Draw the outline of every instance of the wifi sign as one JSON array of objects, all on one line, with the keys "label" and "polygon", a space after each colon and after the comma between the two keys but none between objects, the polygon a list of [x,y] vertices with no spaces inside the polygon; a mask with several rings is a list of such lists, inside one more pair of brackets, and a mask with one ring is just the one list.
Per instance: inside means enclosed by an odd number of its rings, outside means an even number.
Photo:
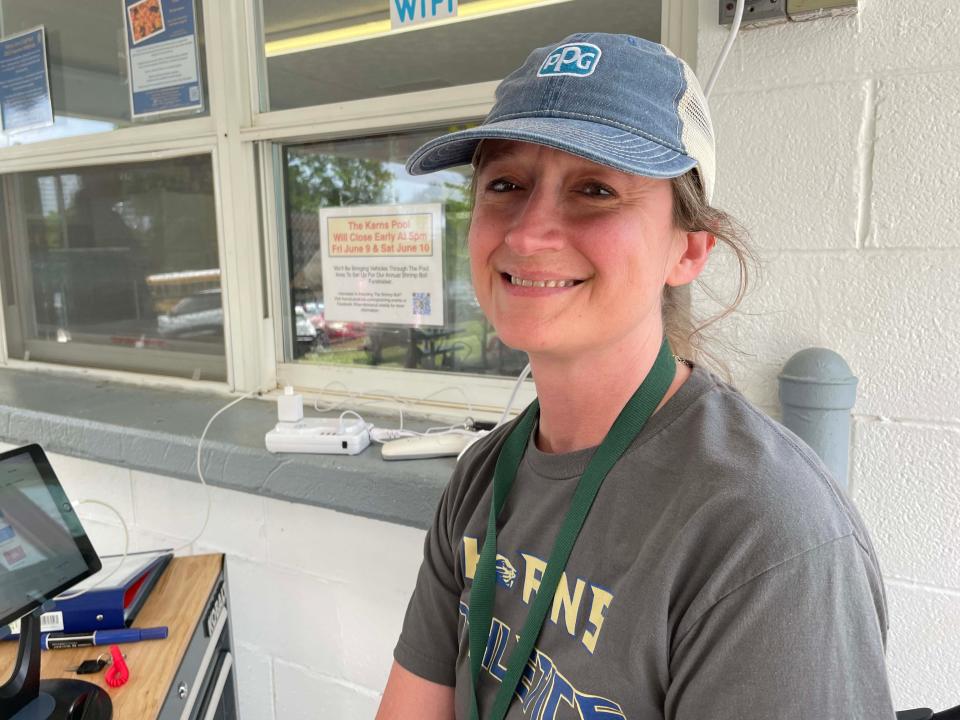
[{"label": "wifi sign", "polygon": [[444,18],[457,16],[458,0],[390,0],[391,20],[392,29],[403,28]]}]

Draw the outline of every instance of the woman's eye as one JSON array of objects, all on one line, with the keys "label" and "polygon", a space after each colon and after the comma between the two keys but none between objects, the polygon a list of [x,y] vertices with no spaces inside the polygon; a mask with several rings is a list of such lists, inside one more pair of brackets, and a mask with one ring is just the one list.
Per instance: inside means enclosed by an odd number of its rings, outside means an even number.
[{"label": "woman's eye", "polygon": [[519,188],[516,184],[504,179],[495,179],[489,183],[487,187],[490,191],[498,193],[503,192],[508,192]]},{"label": "woman's eye", "polygon": [[615,192],[609,187],[601,183],[595,182],[591,182],[584,185],[580,191],[587,195],[598,197],[611,197],[615,195]]}]

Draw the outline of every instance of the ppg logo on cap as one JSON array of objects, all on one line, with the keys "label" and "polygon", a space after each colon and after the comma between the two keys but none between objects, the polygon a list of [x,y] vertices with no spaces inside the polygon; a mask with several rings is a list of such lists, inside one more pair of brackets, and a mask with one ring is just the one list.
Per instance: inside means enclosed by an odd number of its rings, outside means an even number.
[{"label": "ppg logo on cap", "polygon": [[550,52],[537,73],[538,77],[565,75],[584,77],[591,75],[596,68],[601,56],[601,49],[596,45],[589,43],[569,43],[561,46]]}]

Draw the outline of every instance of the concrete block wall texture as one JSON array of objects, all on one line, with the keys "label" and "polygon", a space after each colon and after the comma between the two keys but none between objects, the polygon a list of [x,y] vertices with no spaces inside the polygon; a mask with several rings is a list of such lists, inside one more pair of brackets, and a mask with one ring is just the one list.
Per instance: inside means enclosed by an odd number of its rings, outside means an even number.
[{"label": "concrete block wall texture", "polygon": [[[939,709],[960,703],[960,661],[955,640],[960,634],[960,378],[954,364],[960,350],[960,237],[960,96],[955,92],[960,76],[960,6],[953,0],[907,3],[896,0],[860,0],[859,15],[745,31],[740,35],[710,100],[718,142],[718,174],[715,204],[735,215],[749,230],[762,261],[762,276],[738,314],[717,331],[721,358],[728,363],[735,383],[755,403],[777,416],[777,374],[792,353],[817,344],[841,353],[860,380],[852,433],[850,492],[872,533],[885,578],[891,621],[887,658],[895,701],[899,708],[927,705]],[[697,73],[705,79],[726,37],[726,29],[717,25],[718,0],[700,0]],[[732,261],[719,255],[705,279],[720,293],[729,292]],[[701,291],[694,291],[695,308],[708,315],[718,307]]]},{"label": "concrete block wall texture", "polygon": [[[421,560],[424,531],[312,507],[264,498],[241,492],[212,488],[212,511],[207,529],[199,541],[183,549],[180,554],[219,552],[226,553],[240,708],[243,720],[313,720],[317,718],[373,718],[392,662],[392,653]],[[200,530],[205,510],[205,489],[198,484],[52,453],[50,459],[71,500],[92,499],[112,503],[123,516],[130,530],[131,551],[184,545]],[[100,555],[122,551],[122,532],[119,521],[109,510],[93,504],[80,506],[77,510]],[[0,444],[0,451],[14,447]]]}]

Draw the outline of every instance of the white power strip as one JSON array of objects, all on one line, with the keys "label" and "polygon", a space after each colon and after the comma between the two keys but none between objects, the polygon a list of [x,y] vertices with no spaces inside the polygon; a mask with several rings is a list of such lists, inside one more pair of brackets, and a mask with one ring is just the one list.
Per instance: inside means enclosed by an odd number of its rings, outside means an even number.
[{"label": "white power strip", "polygon": [[358,419],[346,419],[307,418],[294,422],[280,422],[266,434],[265,441],[266,449],[272,453],[286,452],[354,455],[360,453],[370,444],[369,425]]}]

